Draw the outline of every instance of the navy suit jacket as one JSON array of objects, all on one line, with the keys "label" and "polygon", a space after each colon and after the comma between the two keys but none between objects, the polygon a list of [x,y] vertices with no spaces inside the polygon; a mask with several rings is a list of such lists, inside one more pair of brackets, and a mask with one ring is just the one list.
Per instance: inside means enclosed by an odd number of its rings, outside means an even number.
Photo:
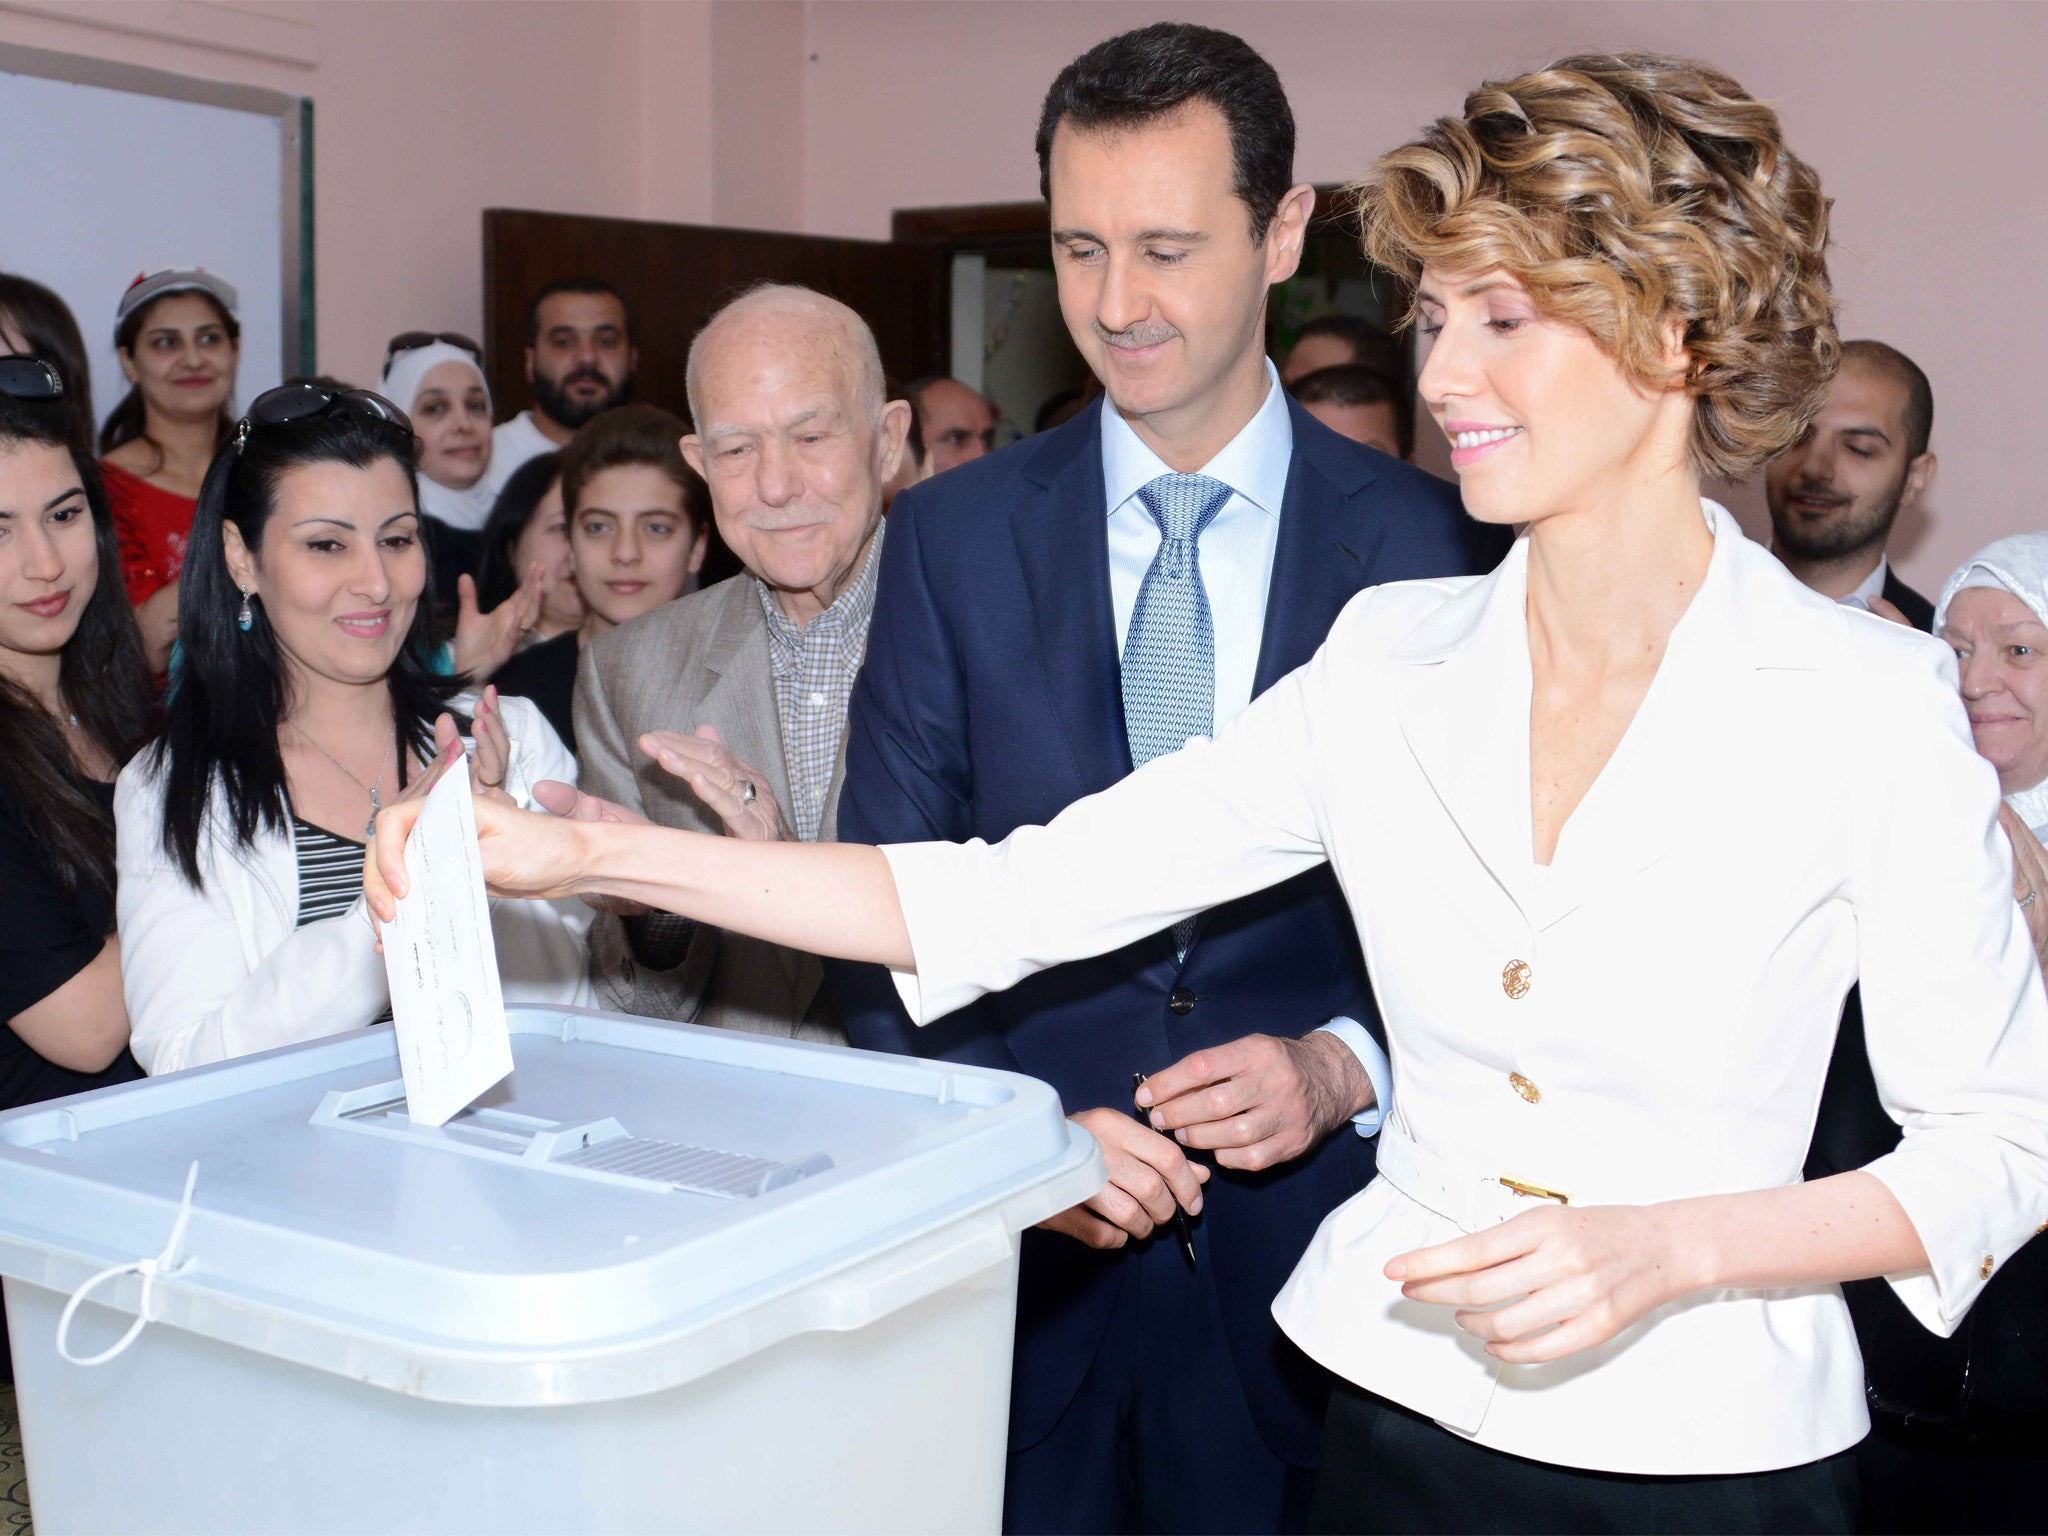
[{"label": "navy suit jacket", "polygon": [[[904,492],[892,505],[865,665],[853,693],[837,833],[847,842],[998,839],[1130,774],[1108,566],[1107,521],[1097,407],[1063,425]],[[1203,915],[1183,965],[1165,933],[1099,958],[1052,969],[921,1030],[910,1025],[883,971],[833,966],[830,980],[856,1046],[1019,1070],[1054,1085],[1068,1111],[1113,1105],[1129,1113],[1133,1071],[1156,1072],[1194,1050],[1259,1032],[1300,1036],[1339,1014],[1381,1030],[1351,917],[1327,866]],[[1370,584],[1479,570],[1506,548],[1506,533],[1470,522],[1453,487],[1337,435],[1291,404],[1294,440],[1255,681],[1256,693],[1310,660],[1346,601]],[[1254,1174],[1215,1170],[1196,1226],[1203,1264],[1211,1266],[1240,1381],[1270,1449],[1294,1465],[1314,1466],[1328,1380],[1279,1333],[1269,1306],[1324,1216],[1372,1178],[1372,1145],[1347,1127],[1295,1163]],[[1014,1448],[1034,1445],[1058,1423],[1102,1341],[1124,1272],[1123,1251],[1098,1252],[1060,1234],[1026,1233],[1010,1428]]]}]

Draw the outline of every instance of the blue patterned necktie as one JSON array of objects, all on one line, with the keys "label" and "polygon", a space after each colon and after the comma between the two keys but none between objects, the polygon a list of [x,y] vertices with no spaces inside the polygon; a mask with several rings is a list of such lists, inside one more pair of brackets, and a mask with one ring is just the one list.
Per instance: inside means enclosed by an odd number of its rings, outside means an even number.
[{"label": "blue patterned necktie", "polygon": [[[1137,497],[1162,532],[1161,544],[1139,590],[1122,654],[1122,689],[1127,737],[1134,768],[1179,748],[1193,736],[1210,734],[1214,727],[1215,661],[1211,612],[1197,557],[1198,538],[1233,495],[1230,487],[1214,479],[1196,474],[1165,474],[1141,487]],[[1186,955],[1195,921],[1186,918],[1171,930],[1177,954]]]}]

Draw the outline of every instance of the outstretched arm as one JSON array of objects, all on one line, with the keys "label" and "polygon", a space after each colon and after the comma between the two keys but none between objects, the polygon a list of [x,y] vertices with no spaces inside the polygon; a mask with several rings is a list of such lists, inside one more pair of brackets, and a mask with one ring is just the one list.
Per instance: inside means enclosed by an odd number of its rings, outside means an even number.
[{"label": "outstretched arm", "polygon": [[[854,845],[753,842],[654,826],[560,818],[521,810],[497,796],[479,795],[475,807],[484,874],[491,895],[520,898],[591,896],[622,898],[815,953],[885,965],[904,973],[915,969],[910,941],[889,867],[878,849]],[[388,922],[407,886],[403,845],[424,804],[424,798],[393,806],[379,815],[370,859],[365,864],[365,889],[374,914]]]},{"label": "outstretched arm", "polygon": [[[498,895],[522,897],[596,896],[628,899],[824,957],[882,964],[893,970],[913,1018],[927,1023],[1048,967],[1110,951],[1222,902],[1277,883],[1323,861],[1318,756],[1311,727],[1322,659],[1275,685],[1211,742],[1199,738],[1099,794],[1073,804],[1045,827],[1020,828],[1000,845],[927,843],[888,847],[750,842],[668,829],[530,815],[479,796],[477,817],[486,884]],[[380,817],[364,883],[375,914],[387,919],[405,885],[403,844],[419,812],[395,806]]]}]

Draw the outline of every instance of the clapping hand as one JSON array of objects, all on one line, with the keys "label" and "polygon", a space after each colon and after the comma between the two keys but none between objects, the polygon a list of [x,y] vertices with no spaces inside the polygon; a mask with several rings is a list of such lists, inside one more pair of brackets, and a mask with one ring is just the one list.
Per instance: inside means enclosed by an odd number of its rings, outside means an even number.
[{"label": "clapping hand", "polygon": [[778,802],[767,786],[764,774],[737,758],[724,744],[716,728],[705,724],[689,735],[653,731],[640,737],[639,747],[668,773],[682,779],[720,820],[729,836],[762,841],[797,841],[796,836],[784,820]]},{"label": "clapping hand", "polygon": [[471,736],[473,747],[471,762],[472,784],[477,793],[492,792],[504,793],[511,760],[511,746],[496,688],[486,685],[473,716]]},{"label": "clapping hand", "polygon": [[[480,798],[491,794],[508,804],[512,803],[504,788],[510,764],[510,743],[495,688],[486,687],[472,718],[471,736],[474,751],[468,755],[467,770],[471,775],[472,791]],[[453,716],[444,712],[434,721],[434,750],[426,771],[412,778],[393,805],[422,801],[446,773],[465,758],[460,732]]]},{"label": "clapping hand", "polygon": [[547,576],[546,566],[538,562],[530,564],[518,590],[487,614],[479,610],[476,583],[466,572],[458,578],[458,615],[452,646],[453,671],[480,683],[492,675],[509,659],[518,646],[521,636],[538,624]]}]

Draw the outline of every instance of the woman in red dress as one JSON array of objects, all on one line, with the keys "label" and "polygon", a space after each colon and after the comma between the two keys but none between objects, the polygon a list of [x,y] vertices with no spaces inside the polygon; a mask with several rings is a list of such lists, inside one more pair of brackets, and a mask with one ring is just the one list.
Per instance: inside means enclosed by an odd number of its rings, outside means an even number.
[{"label": "woman in red dress", "polygon": [[178,585],[198,491],[208,465],[231,428],[227,408],[234,389],[240,351],[234,287],[201,268],[181,266],[142,277],[129,287],[117,312],[116,348],[130,391],[110,415],[99,436],[105,483],[119,540],[123,579],[138,619],[152,672],[163,674],[176,638]]}]

